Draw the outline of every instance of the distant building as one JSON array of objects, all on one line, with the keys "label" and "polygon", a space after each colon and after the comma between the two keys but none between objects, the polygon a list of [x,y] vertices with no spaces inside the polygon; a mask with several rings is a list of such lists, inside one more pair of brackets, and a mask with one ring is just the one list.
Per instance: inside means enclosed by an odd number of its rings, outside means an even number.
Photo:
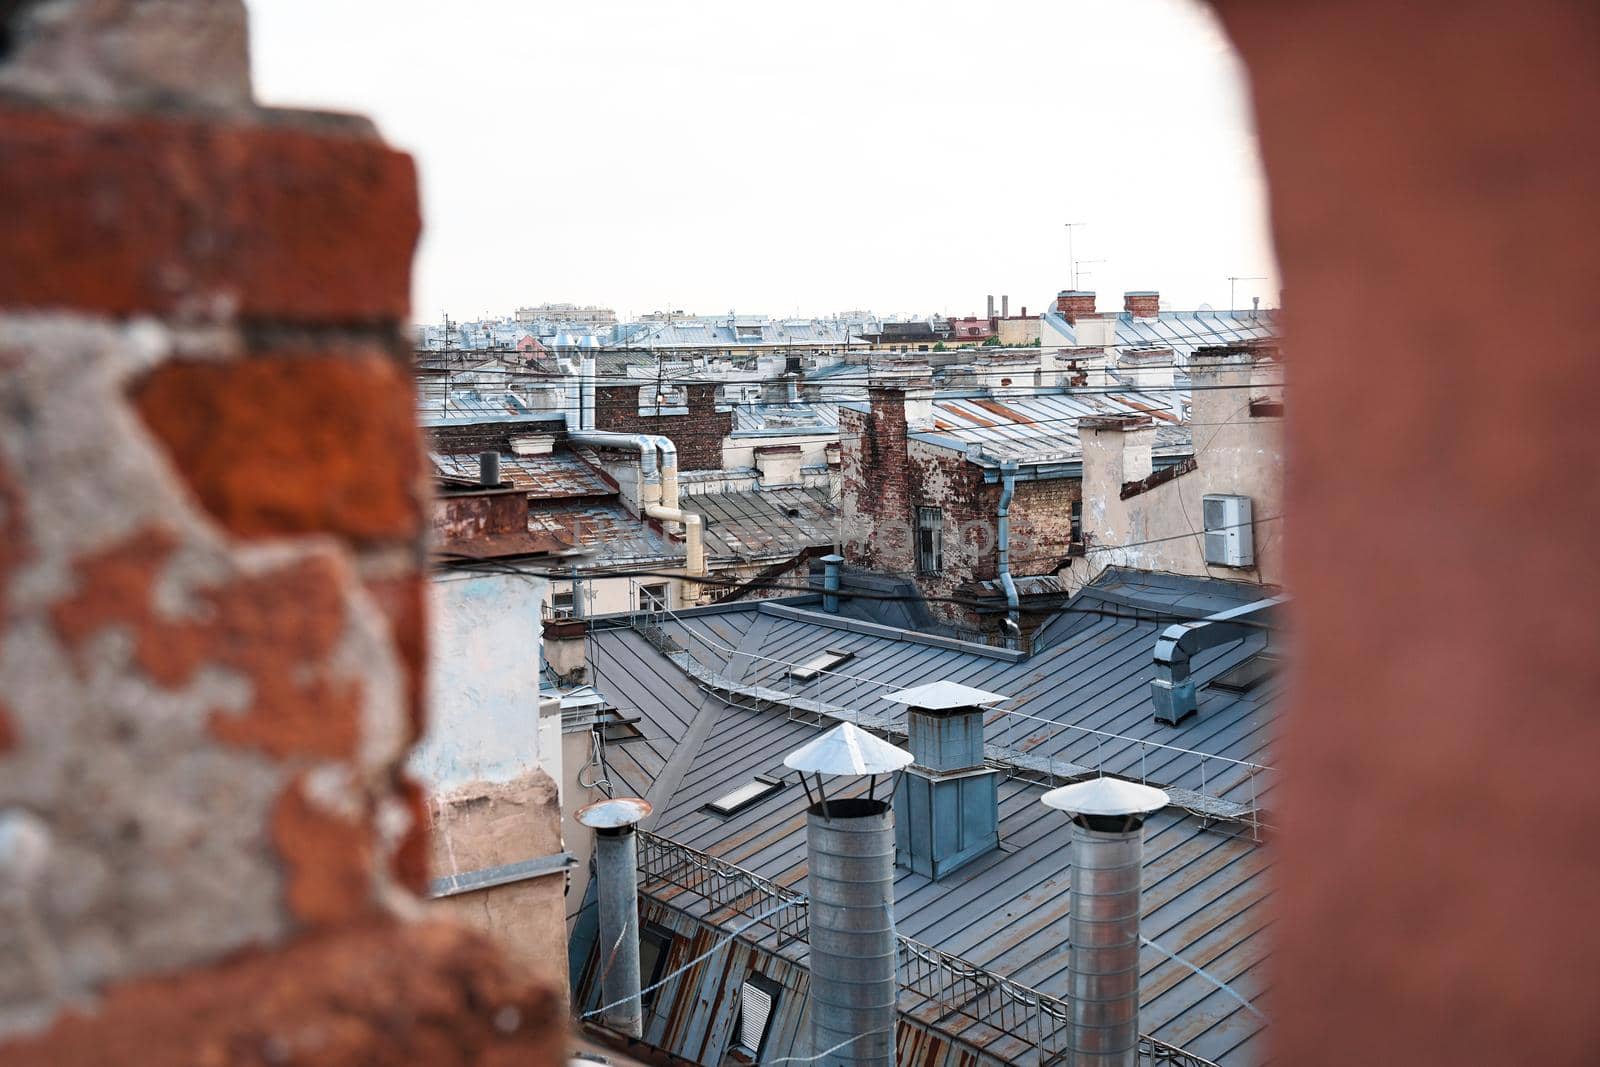
[{"label": "distant building", "polygon": [[611,308],[589,305],[581,306],[569,303],[547,303],[531,307],[519,307],[515,314],[515,321],[522,323],[547,322],[578,325],[593,328],[606,327],[617,323],[616,312]]}]

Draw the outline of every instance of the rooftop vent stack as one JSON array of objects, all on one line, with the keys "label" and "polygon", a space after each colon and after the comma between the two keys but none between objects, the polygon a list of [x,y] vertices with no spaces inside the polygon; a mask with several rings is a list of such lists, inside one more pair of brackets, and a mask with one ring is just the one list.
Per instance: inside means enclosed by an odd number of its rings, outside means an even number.
[{"label": "rooftop vent stack", "polygon": [[984,766],[984,706],[1009,698],[948,681],[940,681],[890,694],[882,699],[907,706],[907,743],[915,762],[900,779],[895,795],[898,863],[910,870],[936,880],[998,847],[998,771]]},{"label": "rooftop vent stack", "polygon": [[1141,890],[1143,827],[1146,817],[1169,803],[1166,793],[1144,785],[1101,777],[1052,790],[1040,798],[1046,806],[1069,813],[1073,818],[1069,945],[1069,992],[1068,1062],[1075,1067],[1135,1067],[1138,1059]]},{"label": "rooftop vent stack", "polygon": [[[897,943],[893,919],[895,852],[894,811],[888,801],[878,798],[878,776],[898,772],[911,762],[912,755],[848,723],[843,723],[787,756],[785,765],[800,772],[810,803],[807,810],[809,963],[813,1055],[819,1067],[895,1067],[898,981],[896,971]],[[864,797],[857,782],[854,797],[827,796],[825,776],[833,779],[835,794],[840,790],[839,776],[869,779]]]},{"label": "rooftop vent stack", "polygon": [[995,297],[992,293],[987,296],[987,311],[986,318],[993,320],[995,316]]},{"label": "rooftop vent stack", "polygon": [[595,830],[596,879],[599,911],[601,1004],[609,1007],[600,1015],[603,1023],[615,1031],[634,1038],[642,1037],[642,1011],[635,824],[651,813],[651,805],[642,799],[625,797],[602,800],[583,807],[575,814],[578,822]]},{"label": "rooftop vent stack", "polygon": [[499,463],[499,453],[495,451],[485,451],[479,454],[479,481],[481,486],[491,488],[496,487],[500,484]]},{"label": "rooftop vent stack", "polygon": [[1000,313],[1002,318],[1009,318],[1009,296],[1004,293],[1001,297],[1001,311]]},{"label": "rooftop vent stack", "polygon": [[822,605],[825,612],[837,614],[839,609],[839,599],[837,595],[841,585],[841,569],[844,559],[840,554],[831,554],[821,557],[824,568]]}]

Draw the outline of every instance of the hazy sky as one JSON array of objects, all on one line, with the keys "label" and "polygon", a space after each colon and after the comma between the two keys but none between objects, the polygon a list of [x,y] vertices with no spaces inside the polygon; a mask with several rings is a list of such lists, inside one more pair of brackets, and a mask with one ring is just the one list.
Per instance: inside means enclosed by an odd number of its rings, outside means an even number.
[{"label": "hazy sky", "polygon": [[[1035,311],[1070,282],[1065,222],[1082,222],[1074,241],[1087,288],[1099,291],[1101,309],[1120,308],[1124,289],[1158,289],[1173,307],[1228,306],[1230,275],[1274,275],[1257,153],[1238,61],[1208,12],[1194,0],[1047,0],[1037,3],[819,2],[785,5],[676,0],[385,0],[251,0],[255,79],[263,103],[363,111],[420,163],[425,224],[414,280],[414,315],[420,322],[509,312],[518,305],[561,300],[610,305],[626,315],[667,307],[710,313],[822,314],[863,307],[883,313],[982,313],[988,292]],[[1238,284],[1238,304],[1276,304],[1276,278]]]}]

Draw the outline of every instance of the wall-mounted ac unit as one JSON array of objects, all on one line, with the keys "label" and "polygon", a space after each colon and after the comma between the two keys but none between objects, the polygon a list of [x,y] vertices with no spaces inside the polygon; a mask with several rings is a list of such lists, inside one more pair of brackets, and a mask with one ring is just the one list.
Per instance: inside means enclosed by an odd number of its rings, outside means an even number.
[{"label": "wall-mounted ac unit", "polygon": [[1254,566],[1251,501],[1249,497],[1230,495],[1204,495],[1203,500],[1204,547],[1205,561],[1209,564],[1231,567],[1246,568]]}]

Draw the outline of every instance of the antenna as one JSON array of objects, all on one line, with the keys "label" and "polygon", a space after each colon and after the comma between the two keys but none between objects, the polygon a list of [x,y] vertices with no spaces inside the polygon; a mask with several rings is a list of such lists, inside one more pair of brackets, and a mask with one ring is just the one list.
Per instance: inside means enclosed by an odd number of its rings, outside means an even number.
[{"label": "antenna", "polygon": [[1082,222],[1069,222],[1064,224],[1067,232],[1069,267],[1069,274],[1071,281],[1071,286],[1075,291],[1078,287],[1078,277],[1077,262],[1074,255],[1073,244],[1073,232],[1074,228],[1088,225]]},{"label": "antenna", "polygon": [[[1081,279],[1092,276],[1092,272],[1075,269],[1074,273],[1073,284],[1074,289],[1078,289],[1081,283]],[[1105,259],[1087,259],[1076,261],[1079,267],[1085,264],[1095,264],[1107,262]]]},{"label": "antenna", "polygon": [[1244,280],[1244,281],[1267,280],[1264,276],[1229,276],[1230,286],[1230,312],[1237,311],[1234,291],[1237,281]]}]

